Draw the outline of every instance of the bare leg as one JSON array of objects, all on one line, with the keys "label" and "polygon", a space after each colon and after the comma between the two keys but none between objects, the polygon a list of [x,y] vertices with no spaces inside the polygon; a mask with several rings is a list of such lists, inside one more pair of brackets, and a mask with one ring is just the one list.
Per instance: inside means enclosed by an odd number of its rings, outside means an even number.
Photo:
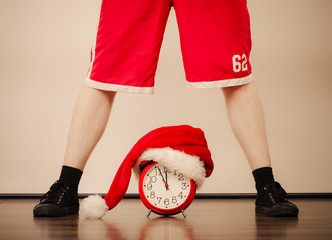
[{"label": "bare leg", "polygon": [[77,168],[83,171],[87,161],[94,148],[100,139],[107,125],[108,121],[114,98],[116,94],[115,92],[110,92],[94,89],[87,86],[83,86],[77,100],[73,113],[64,160],[64,165]]},{"label": "bare leg", "polygon": [[251,169],[254,170],[263,167],[271,167],[270,157],[267,140],[264,115],[263,110],[259,96],[255,86],[252,82],[246,85],[224,88],[222,89],[224,93],[230,122],[232,129],[242,148],[248,160]]}]

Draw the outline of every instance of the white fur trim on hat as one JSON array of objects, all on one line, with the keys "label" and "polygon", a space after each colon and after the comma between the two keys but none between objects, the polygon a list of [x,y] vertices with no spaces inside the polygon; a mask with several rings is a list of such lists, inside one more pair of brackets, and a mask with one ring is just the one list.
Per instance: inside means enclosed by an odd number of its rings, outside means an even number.
[{"label": "white fur trim on hat", "polygon": [[84,219],[85,218],[95,219],[103,217],[108,210],[108,208],[105,201],[101,196],[97,195],[91,195],[86,198],[83,199],[80,209],[80,217],[81,215]]},{"label": "white fur trim on hat", "polygon": [[197,189],[201,187],[205,179],[206,172],[205,171],[204,164],[198,156],[193,156],[185,153],[181,151],[175,150],[169,147],[164,148],[150,148],[144,151],[140,156],[134,168],[134,173],[138,178],[140,174],[139,167],[141,161],[152,160],[161,164],[167,166],[167,168],[171,170],[175,170],[179,171],[186,176],[194,180],[196,184]]}]

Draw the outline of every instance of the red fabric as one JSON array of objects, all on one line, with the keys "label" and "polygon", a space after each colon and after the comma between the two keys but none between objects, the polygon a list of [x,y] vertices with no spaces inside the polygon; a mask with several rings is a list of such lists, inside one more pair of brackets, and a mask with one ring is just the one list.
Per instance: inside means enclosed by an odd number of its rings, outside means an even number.
[{"label": "red fabric", "polygon": [[177,20],[181,45],[181,50],[184,68],[189,85],[197,88],[230,86],[246,83],[246,77],[250,76],[252,71],[249,59],[251,48],[251,35],[249,14],[246,0],[212,0],[208,1],[178,0],[103,0],[101,8],[96,41],[92,53],[92,58],[87,83],[91,87],[107,90],[152,93],[159,55],[168,18],[173,2]]},{"label": "red fabric", "polygon": [[181,125],[179,126],[171,126],[158,128],[150,132],[144,136],[135,144],[122,163],[117,172],[109,190],[105,198],[106,203],[109,209],[114,208],[123,198],[127,190],[130,181],[132,169],[133,168],[142,152],[149,148],[159,148],[170,147],[175,150],[183,151],[187,154],[197,156],[203,161],[206,172],[206,177],[210,176],[213,170],[214,165],[211,158],[211,154],[208,148],[204,133],[201,129],[192,127],[188,125]]}]

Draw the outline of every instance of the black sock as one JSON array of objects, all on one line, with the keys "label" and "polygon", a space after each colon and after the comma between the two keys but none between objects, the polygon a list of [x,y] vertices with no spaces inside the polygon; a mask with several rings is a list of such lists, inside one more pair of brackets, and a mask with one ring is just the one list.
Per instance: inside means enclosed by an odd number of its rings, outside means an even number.
[{"label": "black sock", "polygon": [[252,172],[256,183],[256,190],[259,191],[261,190],[264,185],[273,183],[274,181],[274,179],[272,169],[271,167],[265,167],[257,169]]},{"label": "black sock", "polygon": [[79,169],[67,166],[62,166],[62,169],[61,174],[59,180],[64,182],[73,190],[77,192],[79,183],[83,172]]}]

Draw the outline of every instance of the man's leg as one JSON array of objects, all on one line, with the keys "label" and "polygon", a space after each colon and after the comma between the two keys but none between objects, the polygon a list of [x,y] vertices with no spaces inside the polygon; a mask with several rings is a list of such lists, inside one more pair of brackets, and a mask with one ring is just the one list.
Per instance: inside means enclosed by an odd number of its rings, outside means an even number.
[{"label": "man's leg", "polygon": [[286,200],[286,193],[279,183],[275,182],[272,171],[266,133],[264,114],[260,99],[254,83],[250,83],[245,85],[225,88],[223,88],[227,109],[232,129],[242,148],[247,158],[255,179],[257,192],[256,207],[256,213],[261,213],[270,216],[298,216],[298,207]]},{"label": "man's leg", "polygon": [[239,86],[222,88],[225,97],[228,114],[233,131],[241,146],[249,162],[249,164],[252,170],[264,167],[271,167],[270,157],[267,140],[264,115],[260,99],[254,83],[250,83],[248,84]]},{"label": "man's leg", "polygon": [[73,113],[68,139],[67,148],[65,154],[64,163],[61,172],[59,180],[55,182],[41,200],[39,204],[33,210],[34,216],[39,217],[62,216],[78,213],[79,209],[78,194],[78,185],[86,163],[91,153],[100,139],[107,125],[115,94],[115,92],[110,92],[94,89],[87,86],[83,86],[77,100]]},{"label": "man's leg", "polygon": [[107,125],[112,106],[116,93],[112,92],[104,91],[88,87],[84,85],[78,97],[74,110],[69,133],[67,146],[64,159],[64,165],[76,168],[83,170],[88,159],[94,148],[100,139]]}]

